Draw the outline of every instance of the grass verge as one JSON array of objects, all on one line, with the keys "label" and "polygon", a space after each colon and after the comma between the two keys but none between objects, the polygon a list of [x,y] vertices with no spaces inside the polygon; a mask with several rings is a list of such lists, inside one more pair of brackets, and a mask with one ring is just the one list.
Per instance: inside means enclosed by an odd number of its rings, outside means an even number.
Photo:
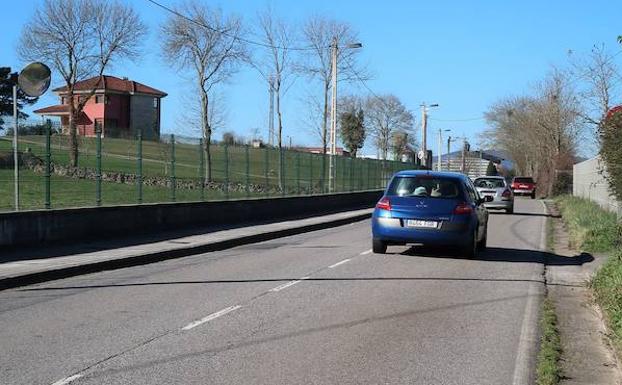
[{"label": "grass verge", "polygon": [[607,261],[600,269],[592,280],[591,285],[597,302],[601,308],[604,314],[611,333],[610,337],[619,358],[622,354],[622,252],[618,251],[615,255],[611,256]]},{"label": "grass verge", "polygon": [[569,232],[571,247],[578,250],[590,252],[609,252],[615,250],[619,245],[622,227],[618,225],[616,215],[604,210],[594,202],[582,198],[565,195],[555,198],[555,202],[557,203]]},{"label": "grass verge", "polygon": [[539,385],[554,385],[559,383],[561,376],[561,369],[559,365],[559,361],[561,356],[561,345],[559,333],[557,325],[557,318],[554,306],[551,300],[547,298],[543,302],[540,321],[542,333],[540,344],[540,350],[537,359],[537,374],[536,383]]},{"label": "grass verge", "polygon": [[611,333],[610,338],[619,358],[622,354],[622,251],[619,250],[622,243],[622,224],[618,223],[615,214],[607,212],[594,203],[582,198],[567,196],[555,198],[562,213],[563,219],[569,229],[572,246],[577,249],[593,252],[608,253],[613,253],[605,263],[597,272],[593,278],[590,285],[597,303],[602,310],[608,327]]}]

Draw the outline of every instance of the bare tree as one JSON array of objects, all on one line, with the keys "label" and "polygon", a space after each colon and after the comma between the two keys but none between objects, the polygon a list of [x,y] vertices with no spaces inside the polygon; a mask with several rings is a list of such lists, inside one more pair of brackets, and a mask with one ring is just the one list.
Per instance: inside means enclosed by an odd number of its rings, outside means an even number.
[{"label": "bare tree", "polygon": [[[182,103],[185,107],[184,110],[179,112],[178,127],[185,129],[190,128],[191,131],[198,132],[201,136],[203,135],[201,105],[201,100],[195,96],[201,91],[196,89],[196,93],[184,93],[181,98]],[[228,118],[229,110],[227,106],[227,100],[224,94],[217,89],[212,89],[209,94],[209,102],[208,121],[213,133],[226,128]]]},{"label": "bare tree", "polygon": [[401,131],[396,131],[392,136],[392,150],[395,161],[401,161],[404,157],[406,155],[413,152],[412,149],[414,148],[415,140],[414,136],[412,133]]},{"label": "bare tree", "polygon": [[[307,21],[303,28],[303,39],[310,48],[304,61],[300,66],[299,70],[309,77],[320,81],[322,87],[323,105],[322,111],[321,134],[323,153],[327,152],[328,140],[327,132],[329,113],[329,95],[331,90],[332,68],[331,45],[335,38],[339,44],[346,44],[358,41],[358,35],[349,24],[319,16],[314,16]],[[337,59],[337,65],[340,81],[350,81],[358,79],[365,80],[369,77],[365,70],[358,65],[356,61],[358,50],[354,49],[339,49]]]},{"label": "bare tree", "polygon": [[191,1],[183,4],[180,8],[176,9],[177,14],[170,16],[161,27],[163,55],[167,61],[178,68],[191,70],[199,92],[201,115],[201,125],[207,162],[206,173],[205,177],[208,181],[212,181],[212,167],[210,146],[213,128],[210,119],[210,92],[215,85],[228,80],[237,69],[239,62],[247,59],[246,44],[241,40],[242,28],[240,19],[236,17],[225,17],[219,9],[213,9],[196,1]]},{"label": "bare tree", "polygon": [[[37,8],[32,18],[24,27],[21,34],[19,48],[19,56],[26,61],[44,61],[51,65],[63,78],[68,99],[71,165],[75,167],[78,162],[78,144],[76,124],[77,118],[97,88],[101,87],[101,77],[106,69],[117,60],[132,59],[138,57],[140,44],[146,32],[146,27],[132,7],[115,1],[93,0],[46,0],[41,8]],[[96,80],[90,84],[85,97],[77,100],[74,96],[76,83],[92,76],[97,76]]]},{"label": "bare tree", "polygon": [[615,63],[614,55],[607,51],[604,45],[595,45],[585,57],[572,57],[570,61],[574,77],[579,81],[579,95],[583,105],[580,111],[581,118],[593,128],[592,133],[592,137],[597,140],[599,128],[601,127],[601,123],[609,110],[621,100],[622,96],[622,89],[621,85],[622,79],[619,66]]},{"label": "bare tree", "polygon": [[492,106],[486,114],[487,121],[493,127],[487,131],[497,146],[509,153],[515,162],[518,173],[534,176],[547,194],[551,194],[557,170],[566,170],[571,167],[577,150],[582,131],[579,105],[576,92],[567,74],[554,68],[543,81],[534,88],[533,95],[504,99]]},{"label": "bare tree", "polygon": [[369,130],[381,155],[381,159],[387,159],[388,153],[391,147],[393,136],[398,132],[405,133],[414,138],[414,118],[412,112],[408,110],[396,96],[389,94],[377,97],[370,97],[367,101],[365,111],[365,115]]},{"label": "bare tree", "polygon": [[[283,124],[282,119],[281,98],[291,84],[287,84],[293,74],[293,60],[291,48],[295,34],[292,28],[283,21],[277,18],[269,6],[265,10],[258,14],[258,33],[262,43],[266,46],[267,50],[265,54],[252,61],[252,65],[256,68],[271,88],[275,96],[275,106],[277,117],[277,143],[279,150],[282,150]],[[280,155],[279,160],[279,183],[281,188],[283,188],[283,169],[282,158]]]}]

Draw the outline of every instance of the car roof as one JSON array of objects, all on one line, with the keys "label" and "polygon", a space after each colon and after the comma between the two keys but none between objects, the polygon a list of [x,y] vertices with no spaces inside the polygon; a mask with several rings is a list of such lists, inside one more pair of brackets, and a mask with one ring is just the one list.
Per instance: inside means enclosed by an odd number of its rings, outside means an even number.
[{"label": "car roof", "polygon": [[440,171],[424,170],[403,170],[403,171],[396,172],[394,176],[411,176],[409,177],[418,176],[423,176],[438,177],[447,178],[460,179],[464,181],[467,179],[467,176],[461,173],[455,172]]},{"label": "car roof", "polygon": [[505,177],[501,176],[481,176],[474,179],[484,179],[482,178],[491,179],[498,179],[505,180]]}]

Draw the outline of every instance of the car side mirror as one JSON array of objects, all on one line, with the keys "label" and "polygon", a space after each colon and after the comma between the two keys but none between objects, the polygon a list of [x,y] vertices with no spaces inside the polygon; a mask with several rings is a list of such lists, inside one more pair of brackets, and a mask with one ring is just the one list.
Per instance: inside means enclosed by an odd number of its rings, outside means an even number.
[{"label": "car side mirror", "polygon": [[485,202],[491,202],[495,199],[491,196],[485,196],[483,200]]}]

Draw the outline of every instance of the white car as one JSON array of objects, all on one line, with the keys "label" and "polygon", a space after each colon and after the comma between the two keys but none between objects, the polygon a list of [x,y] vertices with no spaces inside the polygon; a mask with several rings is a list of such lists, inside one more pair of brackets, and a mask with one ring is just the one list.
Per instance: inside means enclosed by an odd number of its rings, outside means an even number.
[{"label": "white car", "polygon": [[509,214],[513,213],[514,209],[514,195],[505,178],[498,176],[487,176],[474,179],[474,185],[482,198],[489,196],[493,198],[493,200],[484,204],[487,209],[495,209],[504,210]]}]

